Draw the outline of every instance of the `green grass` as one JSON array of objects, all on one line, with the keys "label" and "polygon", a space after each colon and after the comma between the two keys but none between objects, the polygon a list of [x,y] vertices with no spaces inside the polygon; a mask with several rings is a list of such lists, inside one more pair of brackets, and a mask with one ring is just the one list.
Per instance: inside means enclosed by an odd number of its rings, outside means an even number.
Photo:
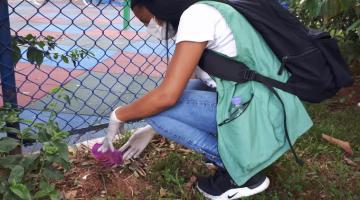
[{"label": "green grass", "polygon": [[263,194],[248,198],[253,200],[262,199],[344,199],[360,199],[360,173],[355,169],[345,164],[343,160],[344,153],[340,148],[328,143],[322,139],[322,134],[326,134],[350,142],[355,153],[353,160],[359,162],[360,140],[360,109],[355,107],[336,111],[331,111],[326,103],[319,105],[308,105],[307,108],[315,124],[310,131],[297,141],[296,147],[296,151],[307,164],[302,167],[297,165],[293,159],[292,154],[288,153],[266,170],[266,174],[270,177],[272,183],[268,191]]},{"label": "green grass", "polygon": [[[151,167],[149,176],[147,178],[152,184],[156,189],[151,190],[153,191],[148,191],[148,199],[204,199],[194,188],[188,188],[185,186],[190,180],[192,176],[199,175],[210,175],[209,171],[203,164],[201,160],[201,156],[196,154],[192,154],[185,156],[180,153],[174,152],[170,152],[167,156],[155,162]],[[161,188],[165,189],[166,191],[165,195],[161,198],[159,196],[159,192]]]},{"label": "green grass", "polygon": [[[266,175],[269,176],[271,183],[269,189],[264,193],[245,199],[252,200],[305,199],[332,199],[337,200],[341,199],[351,200],[360,199],[360,170],[345,164],[343,160],[344,153],[340,148],[329,143],[322,139],[322,134],[326,134],[342,140],[349,141],[355,154],[352,158],[353,161],[360,162],[360,108],[355,107],[332,111],[328,103],[315,105],[306,105],[309,112],[314,122],[314,125],[311,130],[298,140],[295,146],[296,151],[306,164],[301,167],[295,161],[292,154],[288,152],[270,167],[265,170]],[[144,178],[153,186],[151,190],[145,190],[147,199],[170,199],[193,200],[201,200],[205,199],[202,195],[198,193],[194,187],[190,188],[185,186],[193,176],[210,174],[209,170],[204,166],[199,155],[192,153],[186,155],[176,150],[168,149],[168,155],[158,160],[159,155],[155,155],[148,169],[148,175]],[[165,192],[160,198],[159,191],[164,190]],[[146,151],[150,152],[154,150],[153,146]],[[119,199],[124,199],[119,196]]]}]

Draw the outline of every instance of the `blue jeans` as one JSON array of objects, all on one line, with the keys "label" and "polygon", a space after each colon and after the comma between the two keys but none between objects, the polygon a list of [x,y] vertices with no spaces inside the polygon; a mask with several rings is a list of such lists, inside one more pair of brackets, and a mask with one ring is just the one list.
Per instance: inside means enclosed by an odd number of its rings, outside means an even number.
[{"label": "blue jeans", "polygon": [[200,80],[190,80],[182,96],[178,101],[176,105],[161,113],[146,119],[147,123],[156,131],[161,135],[175,142],[204,155],[208,159],[215,163],[217,166],[224,167],[218,151],[217,134],[216,109],[217,101],[217,95],[215,91],[201,82]]}]

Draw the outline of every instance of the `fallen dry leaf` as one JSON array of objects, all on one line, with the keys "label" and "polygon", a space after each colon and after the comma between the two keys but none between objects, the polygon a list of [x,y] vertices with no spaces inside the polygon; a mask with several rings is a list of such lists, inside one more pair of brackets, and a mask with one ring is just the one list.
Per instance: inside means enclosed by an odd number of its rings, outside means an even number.
[{"label": "fallen dry leaf", "polygon": [[140,175],[144,177],[146,176],[146,174],[145,170],[140,167],[138,168],[136,168],[136,170],[138,173]]},{"label": "fallen dry leaf", "polygon": [[184,153],[184,154],[188,154],[192,153],[192,150],[188,149],[181,148],[179,149],[178,150],[178,151]]},{"label": "fallen dry leaf", "polygon": [[169,154],[166,152],[160,152],[160,157],[162,157],[162,158],[167,156]]},{"label": "fallen dry leaf", "polygon": [[73,199],[75,199],[78,191],[76,190],[70,190],[72,191],[65,192],[64,197],[64,198],[68,200]]},{"label": "fallen dry leaf", "polygon": [[187,189],[191,189],[194,184],[196,183],[197,179],[197,177],[196,176],[192,176],[189,181],[189,182],[186,183],[185,186]]},{"label": "fallen dry leaf", "polygon": [[136,171],[133,171],[134,176],[138,178],[140,177],[139,173],[135,170]]},{"label": "fallen dry leaf", "polygon": [[90,174],[87,174],[81,178],[84,180],[88,179],[87,178]]},{"label": "fallen dry leaf", "polygon": [[322,138],[332,144],[337,145],[342,148],[345,152],[351,156],[353,155],[353,151],[352,150],[349,142],[338,139],[325,134],[322,134]]},{"label": "fallen dry leaf", "polygon": [[96,164],[96,161],[94,160],[89,160],[91,161],[86,161],[81,163],[81,166],[87,166]]},{"label": "fallen dry leaf", "polygon": [[159,195],[160,197],[164,197],[166,194],[166,189],[162,188],[160,188]]},{"label": "fallen dry leaf", "polygon": [[175,144],[171,143],[173,144],[170,144],[170,149],[175,149]]}]

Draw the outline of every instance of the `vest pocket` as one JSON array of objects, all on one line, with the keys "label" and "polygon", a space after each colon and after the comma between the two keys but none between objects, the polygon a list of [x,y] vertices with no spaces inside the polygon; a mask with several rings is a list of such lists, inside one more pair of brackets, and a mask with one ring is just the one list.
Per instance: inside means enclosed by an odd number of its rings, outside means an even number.
[{"label": "vest pocket", "polygon": [[232,110],[230,106],[230,108],[228,112],[228,117],[220,123],[219,122],[218,126],[222,126],[233,121],[239,117],[246,111],[250,104],[254,96],[254,94],[251,94],[250,99],[240,105],[236,110]]}]

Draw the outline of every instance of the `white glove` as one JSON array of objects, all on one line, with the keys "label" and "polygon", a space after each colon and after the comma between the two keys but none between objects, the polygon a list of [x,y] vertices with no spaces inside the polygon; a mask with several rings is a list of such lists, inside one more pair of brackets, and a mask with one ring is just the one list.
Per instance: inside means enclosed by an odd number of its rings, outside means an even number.
[{"label": "white glove", "polygon": [[145,126],[145,127],[137,129],[132,135],[129,139],[119,150],[124,153],[123,158],[123,160],[127,160],[133,157],[136,158],[143,152],[146,147],[150,142],[155,135],[156,133],[154,129],[149,125]]},{"label": "white glove", "polygon": [[104,139],[101,147],[99,147],[98,151],[104,153],[109,149],[112,151],[114,151],[113,141],[115,137],[116,134],[125,132],[124,131],[124,122],[123,122],[116,117],[116,111],[121,107],[118,107],[112,112],[110,116],[109,123],[107,131],[107,134]]},{"label": "white glove", "polygon": [[209,74],[204,71],[199,67],[197,67],[195,71],[195,77],[199,79],[203,82],[208,86],[212,88],[216,88],[216,83],[209,75]]}]

